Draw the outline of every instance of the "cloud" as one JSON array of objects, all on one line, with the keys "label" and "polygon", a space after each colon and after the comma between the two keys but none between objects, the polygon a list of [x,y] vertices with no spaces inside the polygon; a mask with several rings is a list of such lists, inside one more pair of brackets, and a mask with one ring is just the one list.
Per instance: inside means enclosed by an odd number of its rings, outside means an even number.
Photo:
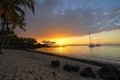
[{"label": "cloud", "polygon": [[76,6],[72,5],[72,1],[70,1],[69,6],[71,3],[72,7],[65,6],[65,5],[69,5],[63,0],[40,0],[36,7],[36,14],[34,17],[29,15],[27,17],[28,22],[27,33],[25,33],[26,35],[34,37],[39,37],[43,38],[47,37],[48,38],[64,36],[63,37],[75,36],[79,36],[86,35],[90,33],[96,33],[104,31],[116,29],[120,29],[120,6],[114,7],[110,7],[109,9],[105,10],[102,5],[102,8],[98,7],[95,8],[94,6],[90,7],[92,4],[92,2],[90,6],[80,7],[82,6]]}]

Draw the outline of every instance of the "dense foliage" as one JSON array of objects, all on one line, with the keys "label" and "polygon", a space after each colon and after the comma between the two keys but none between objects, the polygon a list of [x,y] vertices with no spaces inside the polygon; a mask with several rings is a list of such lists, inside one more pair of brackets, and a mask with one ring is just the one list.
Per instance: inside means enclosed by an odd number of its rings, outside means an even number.
[{"label": "dense foliage", "polygon": [[34,7],[35,3],[34,0],[0,0],[0,23],[1,23],[0,27],[1,31],[0,38],[0,53],[2,53],[2,52],[1,50],[5,43],[6,42],[9,40],[10,41],[7,36],[9,36],[9,34],[13,31],[14,31],[15,28],[18,27],[24,30],[25,30],[26,23],[25,20],[26,22],[25,17],[25,9],[28,9],[34,13]]}]

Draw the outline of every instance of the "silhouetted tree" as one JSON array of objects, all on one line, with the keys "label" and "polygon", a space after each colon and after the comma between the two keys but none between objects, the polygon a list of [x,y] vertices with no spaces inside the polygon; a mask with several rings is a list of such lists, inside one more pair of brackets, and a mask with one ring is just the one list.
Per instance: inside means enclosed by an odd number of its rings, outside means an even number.
[{"label": "silhouetted tree", "polygon": [[2,27],[1,30],[2,31],[0,37],[0,53],[2,53],[1,49],[4,44],[5,40],[6,37],[9,32],[7,29],[9,28],[10,30],[11,31],[15,29],[16,27],[20,27],[21,29],[26,30],[24,29],[25,25],[25,15],[23,7],[22,7],[20,6],[24,6],[24,7],[30,9],[34,14],[34,0],[0,0],[0,16],[2,24],[1,27]]},{"label": "silhouetted tree", "polygon": [[50,47],[54,44],[56,43],[53,41],[48,41],[44,40],[44,41],[41,42],[46,46],[44,47]]}]

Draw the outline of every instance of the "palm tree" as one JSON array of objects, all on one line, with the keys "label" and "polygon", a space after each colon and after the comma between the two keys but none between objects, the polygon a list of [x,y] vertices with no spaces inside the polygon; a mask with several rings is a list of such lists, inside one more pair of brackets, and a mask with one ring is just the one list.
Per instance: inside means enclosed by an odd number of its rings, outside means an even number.
[{"label": "palm tree", "polygon": [[[25,9],[30,9],[34,14],[34,7],[35,3],[34,0],[0,0],[0,16],[2,24],[1,28],[2,27],[1,31],[2,29],[2,32],[0,36],[0,53],[2,53],[1,48],[2,50],[2,47],[4,44],[6,37],[9,32],[13,30],[17,27],[19,27],[24,30],[26,29],[24,28],[26,23],[25,22]],[[23,7],[21,7],[22,5]],[[22,8],[24,7],[24,9]]]}]

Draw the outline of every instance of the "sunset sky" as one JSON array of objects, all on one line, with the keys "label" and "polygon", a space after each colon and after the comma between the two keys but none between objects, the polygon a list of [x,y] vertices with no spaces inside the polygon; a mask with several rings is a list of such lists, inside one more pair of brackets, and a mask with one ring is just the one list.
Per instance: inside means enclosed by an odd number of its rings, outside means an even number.
[{"label": "sunset sky", "polygon": [[120,0],[35,0],[36,2],[35,16],[31,12],[27,11],[26,12],[27,23],[26,32],[22,31],[23,30],[17,29],[16,31],[19,36],[36,38],[38,42],[42,41],[43,40],[50,40],[58,42],[56,43],[73,44],[88,44],[89,42],[89,36],[88,36],[90,33],[95,43],[96,39],[99,39],[102,44],[120,44],[120,4]]}]

